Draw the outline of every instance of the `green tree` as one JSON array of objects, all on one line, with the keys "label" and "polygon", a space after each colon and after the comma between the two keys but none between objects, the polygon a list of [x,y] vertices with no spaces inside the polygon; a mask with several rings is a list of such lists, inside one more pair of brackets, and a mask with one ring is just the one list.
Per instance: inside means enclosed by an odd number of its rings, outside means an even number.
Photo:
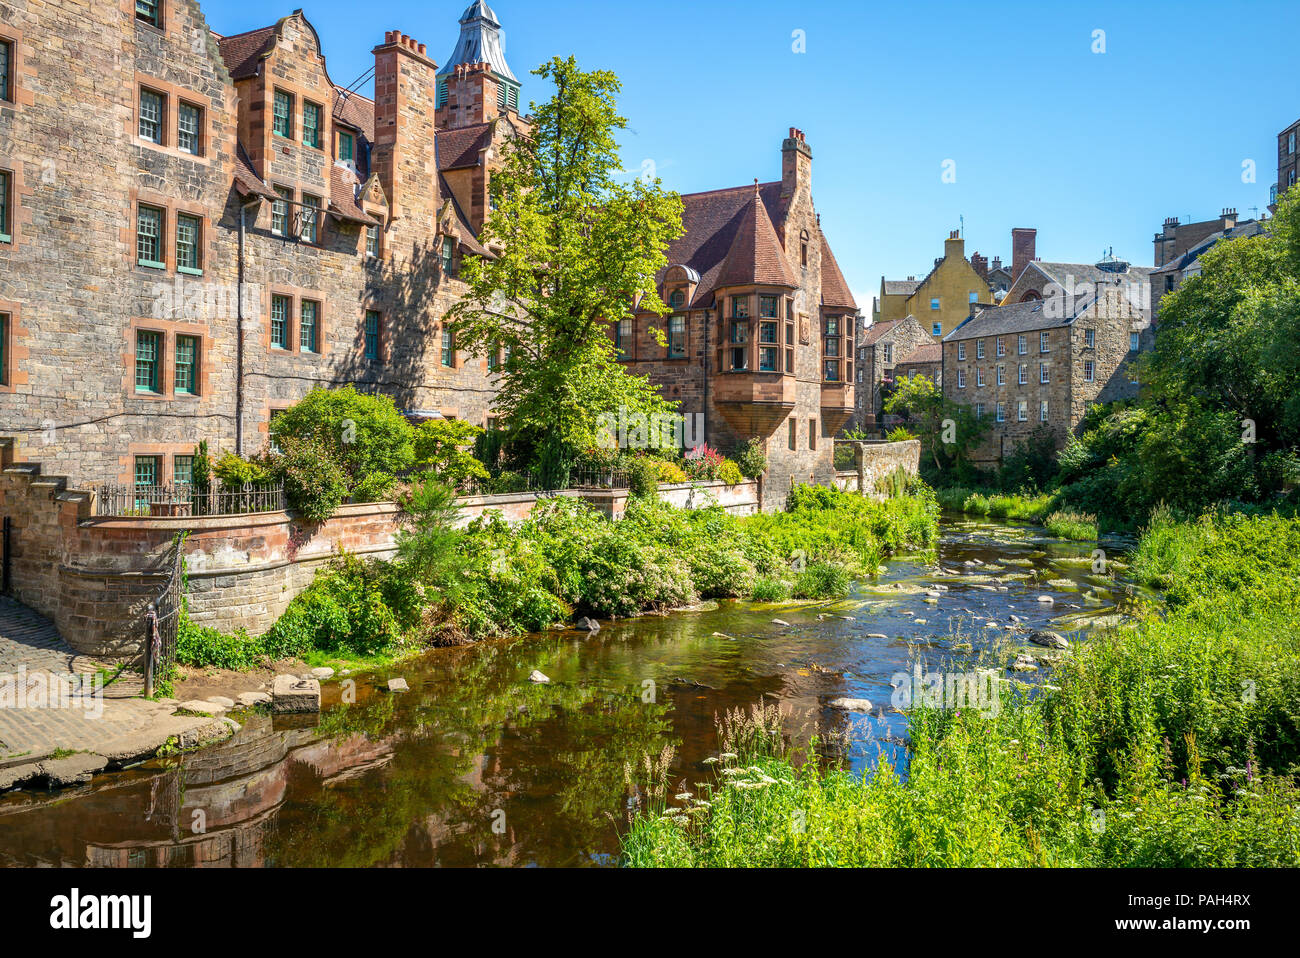
[{"label": "green tree", "polygon": [[582,71],[574,59],[554,58],[533,73],[554,84],[555,94],[546,104],[533,105],[534,129],[505,143],[502,168],[491,177],[494,208],[484,227],[482,241],[496,255],[469,261],[462,273],[470,291],[448,314],[459,343],[479,356],[507,349],[497,407],[512,442],[528,450],[547,484],[564,479],[578,453],[596,444],[598,416],[626,410],[650,414],[671,410],[646,377],[632,376],[618,362],[607,324],[632,315],[634,307],[661,315],[669,312],[657,293],[656,274],[667,265],[665,248],[681,234],[681,198],[662,189],[659,181],[629,180],[622,169],[615,136],[628,125],[616,108],[619,80],[611,71]]},{"label": "green tree", "polygon": [[485,430],[463,420],[440,419],[425,422],[415,432],[414,446],[416,464],[432,470],[441,481],[454,487],[469,479],[490,479],[489,472],[479,460],[465,450],[474,445]]},{"label": "green tree", "polygon": [[893,391],[884,402],[884,412],[905,418],[910,430],[921,439],[923,452],[931,458],[936,473],[964,470],[969,467],[969,453],[978,447],[989,429],[988,417],[977,417],[970,406],[957,403],[946,397],[930,377],[919,374],[897,380]]}]

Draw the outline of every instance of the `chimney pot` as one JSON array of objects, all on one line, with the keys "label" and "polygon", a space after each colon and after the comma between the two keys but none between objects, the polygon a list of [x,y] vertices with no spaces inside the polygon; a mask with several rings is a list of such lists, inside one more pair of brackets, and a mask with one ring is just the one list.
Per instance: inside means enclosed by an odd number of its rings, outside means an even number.
[{"label": "chimney pot", "polygon": [[418,52],[422,55],[426,54],[427,47],[425,43],[420,43],[418,48]]}]

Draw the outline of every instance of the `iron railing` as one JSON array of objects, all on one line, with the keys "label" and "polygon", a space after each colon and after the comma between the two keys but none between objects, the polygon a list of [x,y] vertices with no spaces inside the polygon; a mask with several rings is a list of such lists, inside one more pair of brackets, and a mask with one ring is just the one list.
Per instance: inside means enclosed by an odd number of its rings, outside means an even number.
[{"label": "iron railing", "polygon": [[104,484],[96,488],[96,511],[99,516],[114,517],[148,516],[165,517],[221,516],[284,511],[288,506],[283,483],[246,483],[241,486],[228,486],[215,483],[204,490],[188,484],[160,485]]},{"label": "iron railing", "polygon": [[144,624],[145,696],[152,699],[159,679],[168,675],[175,661],[177,637],[183,602],[183,547],[185,535],[178,535],[168,558],[168,579],[162,590],[147,607]]}]

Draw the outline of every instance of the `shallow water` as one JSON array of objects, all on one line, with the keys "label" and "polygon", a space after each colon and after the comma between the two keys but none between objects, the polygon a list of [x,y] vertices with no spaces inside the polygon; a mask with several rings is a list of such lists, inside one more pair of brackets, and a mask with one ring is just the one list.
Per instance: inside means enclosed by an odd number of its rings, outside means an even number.
[{"label": "shallow water", "polygon": [[[1025,644],[1005,631],[1015,614],[1026,628],[1052,628],[1076,639],[1122,615],[1135,590],[1124,582],[1121,566],[1094,573],[1092,544],[1053,541],[1035,526],[947,516],[936,563],[921,556],[894,560],[879,578],[860,583],[847,601],[771,605],[725,602],[714,608],[607,624],[597,635],[551,633],[434,652],[375,675],[357,676],[356,704],[341,705],[339,683],[326,684],[321,716],[285,718],[245,712],[242,730],[229,741],[194,754],[150,762],[58,793],[22,791],[0,796],[0,864],[131,866],[614,865],[629,800],[623,768],[673,745],[672,783],[709,777],[705,759],[718,751],[715,715],[761,701],[786,708],[786,731],[798,742],[814,732],[842,740],[843,758],[857,770],[868,768],[884,752],[905,766],[906,718],[894,709],[897,685],[916,668],[957,670],[1004,666],[1007,650]],[[826,704],[839,697],[867,698],[873,712],[845,712]],[[397,674],[407,679],[412,691],[395,696],[379,689]],[[1121,556],[1127,542],[1103,542],[1109,556]],[[1017,681],[1042,682],[1041,672],[1011,673]],[[527,681],[534,668],[550,677],[548,686]],[[927,602],[933,584],[949,587]]]}]

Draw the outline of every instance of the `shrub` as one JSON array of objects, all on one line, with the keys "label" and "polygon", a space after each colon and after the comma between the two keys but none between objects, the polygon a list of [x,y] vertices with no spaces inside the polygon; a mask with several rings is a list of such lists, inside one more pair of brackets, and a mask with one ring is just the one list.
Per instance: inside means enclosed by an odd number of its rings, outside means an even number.
[{"label": "shrub", "polygon": [[258,484],[272,482],[275,478],[273,470],[263,463],[242,458],[232,452],[226,452],[213,468],[213,474],[228,488],[237,489],[246,484]]},{"label": "shrub", "polygon": [[423,422],[415,431],[413,442],[415,465],[431,470],[440,481],[458,488],[471,480],[487,480],[491,477],[486,466],[464,449],[475,444],[484,433],[482,428],[462,420],[440,419]]},{"label": "shrub", "polygon": [[662,483],[669,484],[684,483],[688,481],[687,475],[679,466],[674,463],[662,460],[656,462],[658,473],[658,480]]},{"label": "shrub", "polygon": [[1093,515],[1068,511],[1054,511],[1044,521],[1045,528],[1052,535],[1061,538],[1080,541],[1096,540],[1099,533],[1097,518]]},{"label": "shrub", "polygon": [[761,602],[780,602],[791,598],[791,584],[781,579],[769,578],[761,578],[756,580],[752,588],[751,596],[754,601]]},{"label": "shrub", "polygon": [[623,464],[628,476],[630,495],[640,497],[653,497],[657,495],[658,489],[658,466],[654,459],[643,456],[633,456],[626,459]]},{"label": "shrub", "polygon": [[905,427],[900,425],[889,431],[886,435],[886,441],[891,442],[900,442],[919,438]]},{"label": "shrub", "polygon": [[665,550],[640,544],[614,531],[602,537],[579,561],[582,585],[579,607],[600,617],[627,617],[646,611],[663,611],[695,601],[696,594],[689,570],[681,558]]},{"label": "shrub", "polygon": [[718,471],[718,478],[729,486],[733,486],[745,480],[745,478],[738,464],[728,459],[723,461]]},{"label": "shrub", "polygon": [[712,481],[718,479],[720,470],[725,458],[705,443],[691,449],[684,455],[683,468],[691,479]]},{"label": "shrub", "polygon": [[804,599],[816,599],[839,598],[848,595],[851,589],[851,580],[847,571],[841,566],[828,562],[816,562],[811,564],[796,576],[792,589],[793,597]]},{"label": "shrub", "polygon": [[390,501],[398,481],[391,474],[384,472],[376,472],[369,474],[360,480],[351,491],[349,498],[356,503],[369,503]]},{"label": "shrub", "polygon": [[428,477],[414,483],[402,499],[402,527],[396,535],[398,564],[406,575],[427,589],[429,601],[442,601],[453,595],[462,565],[460,553],[463,535],[456,527],[460,513],[454,488]]},{"label": "shrub", "polygon": [[289,506],[298,515],[311,522],[322,522],[331,517],[347,495],[347,481],[345,473],[329,451],[312,442],[285,438],[281,453],[270,461],[275,473],[283,482]]},{"label": "shrub", "polygon": [[301,400],[275,418],[270,425],[270,438],[277,447],[284,448],[286,440],[312,440],[321,448],[329,450],[348,476],[349,489],[353,488],[369,474],[382,472],[397,476],[414,463],[413,429],[389,396],[360,393],[350,386],[334,389],[315,388]]},{"label": "shrub", "polygon": [[768,465],[764,442],[760,439],[752,438],[746,442],[735,456],[736,463],[743,476],[750,479],[757,479],[765,473]]},{"label": "shrub", "polygon": [[404,621],[398,611],[410,611],[411,601],[393,601],[405,587],[389,563],[363,561],[354,556],[344,555],[334,561],[328,569],[318,574],[309,587],[292,601],[285,612],[261,640],[266,653],[271,659],[298,655],[313,650],[352,656],[391,654],[403,644],[406,631],[417,624],[409,615]]}]

